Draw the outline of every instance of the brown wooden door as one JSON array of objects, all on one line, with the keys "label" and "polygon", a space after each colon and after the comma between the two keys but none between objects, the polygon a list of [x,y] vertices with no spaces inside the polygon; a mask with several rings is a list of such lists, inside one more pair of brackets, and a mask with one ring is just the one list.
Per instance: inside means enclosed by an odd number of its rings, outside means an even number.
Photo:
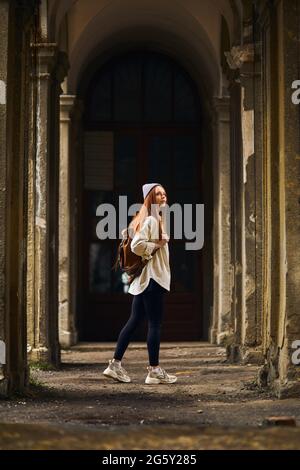
[{"label": "brown wooden door", "polygon": [[[142,202],[142,184],[147,181],[161,181],[167,191],[170,206],[175,202],[184,203],[201,203],[201,196],[199,184],[200,176],[195,170],[200,171],[197,136],[190,132],[179,133],[172,129],[135,131],[129,129],[115,133],[115,173],[114,178],[115,190],[103,192],[99,191],[84,191],[84,227],[86,227],[83,250],[84,254],[84,312],[82,328],[82,337],[86,340],[110,341],[115,340],[120,329],[130,314],[132,296],[124,292],[121,273],[110,270],[114,261],[119,240],[110,240],[98,241],[96,234],[96,225],[99,220],[95,215],[95,208],[102,202],[111,202],[118,208],[118,195],[128,195],[128,206],[135,202]],[[199,340],[202,334],[201,290],[201,251],[187,251],[184,247],[186,240],[177,240],[171,237],[169,244],[171,275],[171,291],[166,295],[164,324],[162,334],[162,340],[172,341]],[[141,326],[135,336],[135,340],[142,340],[145,336],[145,326]]]},{"label": "brown wooden door", "polygon": [[[142,202],[142,186],[145,182],[158,181],[166,188],[169,205],[176,203],[202,203],[201,188],[199,130],[200,122],[197,95],[194,85],[183,69],[164,55],[144,51],[133,53],[114,59],[94,75],[87,93],[84,120],[84,134],[89,144],[85,149],[85,159],[82,209],[81,244],[79,270],[81,307],[79,327],[81,341],[115,341],[130,312],[132,296],[124,291],[121,272],[116,273],[111,270],[115,257],[119,240],[99,240],[96,235],[96,226],[99,219],[96,215],[96,208],[100,203],[107,202],[114,204],[118,211],[118,195],[128,195],[128,205]],[[173,240],[171,227],[171,239],[169,243],[171,274],[171,292],[166,295],[162,340],[175,341],[199,340],[202,336],[202,319],[201,302],[202,292],[201,251],[186,251],[184,245],[186,240]],[[145,340],[146,323],[137,330],[133,340]]]}]

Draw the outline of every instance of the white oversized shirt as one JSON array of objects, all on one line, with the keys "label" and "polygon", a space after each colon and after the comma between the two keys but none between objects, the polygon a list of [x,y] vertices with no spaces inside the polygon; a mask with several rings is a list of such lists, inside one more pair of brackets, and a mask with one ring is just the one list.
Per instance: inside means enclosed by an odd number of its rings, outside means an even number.
[{"label": "white oversized shirt", "polygon": [[[139,276],[134,279],[131,283],[128,292],[133,295],[137,295],[143,292],[149,284],[150,278],[154,279],[159,284],[168,291],[170,291],[170,286],[171,276],[169,262],[169,251],[168,242],[161,247],[152,255],[152,253],[157,246],[153,240],[158,239],[158,222],[156,218],[150,215],[151,216],[146,217],[141,228],[134,236],[131,243],[131,250],[137,255],[149,260]],[[169,235],[164,231],[161,236],[169,241]]]}]

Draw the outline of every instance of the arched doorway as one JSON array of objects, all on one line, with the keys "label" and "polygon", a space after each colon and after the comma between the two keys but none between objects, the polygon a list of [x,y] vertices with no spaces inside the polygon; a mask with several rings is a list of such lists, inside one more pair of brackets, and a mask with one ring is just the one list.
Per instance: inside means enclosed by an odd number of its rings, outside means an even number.
[{"label": "arched doorway", "polygon": [[[120,272],[114,273],[111,269],[116,253],[118,240],[100,241],[96,235],[96,226],[99,220],[96,214],[96,207],[103,202],[113,203],[117,209],[119,195],[128,195],[128,205],[142,201],[141,186],[146,181],[160,181],[167,189],[170,205],[174,202],[185,203],[202,203],[201,182],[201,111],[196,87],[184,69],[172,59],[161,53],[139,50],[114,57],[101,66],[91,78],[84,98],[85,106],[83,121],[84,153],[83,157],[81,243],[82,256],[78,266],[82,297],[79,325],[79,339],[86,341],[114,341],[129,314],[132,296],[125,293]],[[163,341],[180,341],[199,340],[203,337],[202,284],[202,251],[185,251],[184,240],[172,240],[169,246],[172,275],[171,291],[166,297],[166,306],[162,337]],[[136,333],[134,340],[145,340],[145,324]]]}]

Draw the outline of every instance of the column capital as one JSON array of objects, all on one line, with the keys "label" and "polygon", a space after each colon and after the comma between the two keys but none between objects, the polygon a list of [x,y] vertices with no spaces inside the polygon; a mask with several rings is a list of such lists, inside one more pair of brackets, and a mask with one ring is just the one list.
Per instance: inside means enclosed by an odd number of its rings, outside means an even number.
[{"label": "column capital", "polygon": [[58,51],[58,47],[57,43],[48,43],[31,43],[32,54],[36,56],[37,61],[36,78],[50,78],[52,72],[54,68],[57,58]]},{"label": "column capital", "polygon": [[74,107],[76,100],[76,95],[61,94],[59,98],[60,100],[60,122],[69,122],[70,120],[70,114],[72,111]]},{"label": "column capital", "polygon": [[32,54],[36,56],[36,69],[34,78],[39,79],[51,79],[55,81],[60,85],[63,81],[66,75],[69,68],[68,55],[64,52],[59,50],[57,43],[43,42],[38,43],[31,43]]},{"label": "column capital", "polygon": [[248,43],[246,44],[232,47],[230,51],[229,52],[225,52],[226,59],[230,69],[232,70],[236,70],[241,68],[246,62],[254,62],[254,44],[252,43]]},{"label": "column capital", "polygon": [[229,52],[225,53],[227,59],[230,88],[235,83],[244,88],[246,94],[247,108],[252,109],[253,107],[253,80],[261,76],[261,69],[260,65],[261,55],[261,43],[247,43],[240,46],[234,46]]},{"label": "column capital", "polygon": [[227,78],[230,84],[229,88],[235,82],[240,83],[241,74],[243,73],[242,70],[247,69],[253,66],[255,58],[255,50],[254,43],[245,43],[244,45],[240,45],[234,46],[228,51],[224,53],[226,57],[227,64],[226,73]]}]

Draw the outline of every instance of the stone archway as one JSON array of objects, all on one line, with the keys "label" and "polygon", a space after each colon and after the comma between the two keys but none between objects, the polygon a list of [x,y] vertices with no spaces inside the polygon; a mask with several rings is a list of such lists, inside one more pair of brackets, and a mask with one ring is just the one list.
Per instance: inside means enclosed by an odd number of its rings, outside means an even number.
[{"label": "stone archway", "polygon": [[[194,202],[201,203],[204,196],[208,202],[206,224],[210,228],[208,204],[212,201],[204,194],[202,181],[208,180],[209,169],[203,155],[203,147],[200,137],[203,120],[196,87],[184,69],[164,54],[141,48],[116,56],[102,67],[91,78],[87,73],[78,94],[85,104],[83,131],[86,153],[76,156],[76,160],[85,161],[81,175],[85,175],[80,181],[83,197],[80,203],[83,209],[79,229],[83,256],[78,262],[79,291],[83,299],[80,314],[81,340],[114,340],[130,310],[130,296],[126,296],[122,290],[121,273],[112,274],[111,269],[118,246],[110,240],[99,242],[95,237],[95,214],[91,215],[89,207],[103,199],[112,201],[119,194],[128,194],[130,204],[140,200],[140,189],[145,180],[161,180],[166,186],[170,201],[182,203]],[[166,310],[162,341],[179,341],[198,340],[203,338],[203,270],[207,276],[212,270],[212,257],[206,245],[200,252],[185,252],[183,241],[173,241],[170,247],[170,261],[172,272],[172,289],[166,301]],[[98,96],[90,97],[97,89],[104,97],[104,88],[98,85],[103,73],[110,76],[109,90],[114,85],[115,91],[110,101],[111,94],[107,89],[104,101],[95,102]],[[125,166],[120,174],[118,163],[126,148],[132,162],[136,162],[127,175]],[[121,93],[125,83],[131,88],[133,81],[139,84],[129,103],[126,95]],[[110,109],[119,109],[122,103],[123,112],[115,117],[100,111],[107,108],[105,102],[110,102]],[[91,275],[90,258],[105,253],[97,260],[95,274]],[[159,94],[164,83],[164,91],[154,108],[155,96],[151,93],[154,87]],[[191,167],[184,170],[180,156],[190,160]],[[202,259],[206,255],[211,261],[204,269]],[[183,103],[189,99],[190,106],[182,112]],[[102,160],[102,172],[95,160],[98,154],[97,161]],[[85,229],[91,225],[94,229],[87,234]],[[116,89],[119,73],[123,77]],[[169,99],[161,105],[169,90]],[[88,87],[87,97],[83,90],[87,83]],[[140,111],[133,116],[132,107]],[[147,112],[151,102],[151,118]],[[101,159],[102,149],[107,157]],[[136,336],[137,341],[145,336],[140,331],[140,339]],[[159,170],[155,163],[159,157]],[[111,147],[110,158],[106,152]],[[103,171],[107,176],[106,180],[102,175]],[[160,118],[165,110],[165,118]]]},{"label": "stone archway", "polygon": [[[113,18],[114,9],[108,5],[104,12],[95,12],[79,32],[77,40],[73,40],[73,45],[70,55],[71,66],[64,88],[65,94],[61,96],[62,105],[69,103],[68,113],[70,117],[73,101],[81,102],[85,82],[84,78],[92,74],[96,63],[99,67],[99,60],[104,62],[111,56],[122,51],[139,47],[144,47],[166,53],[183,65],[197,84],[205,112],[205,125],[201,131],[205,135],[203,151],[208,163],[206,168],[209,175],[202,184],[207,185],[207,195],[213,187],[212,181],[214,180],[214,196],[212,192],[206,203],[208,210],[206,217],[206,242],[210,247],[205,258],[206,271],[212,273],[204,280],[205,325],[206,337],[215,340],[222,338],[222,333],[228,326],[228,317],[230,313],[230,288],[222,289],[222,282],[228,278],[227,274],[230,268],[230,223],[228,217],[230,202],[227,195],[230,190],[229,151],[229,98],[220,94],[220,89],[225,89],[226,81],[222,84],[222,76],[214,48],[203,27],[193,16],[188,16],[186,11],[177,10],[177,21],[174,28],[157,18],[148,14],[148,20],[141,7],[131,20],[132,25],[116,24]],[[66,326],[64,330],[65,338],[76,338],[76,312],[81,307],[79,303],[71,309],[67,309],[66,296],[61,297],[61,306],[64,311],[61,323]],[[183,23],[188,17],[193,32],[198,36],[198,40],[189,32]],[[64,279],[69,278],[69,286],[78,286],[74,278],[64,274]],[[78,139],[76,144],[80,146],[80,134],[78,126],[76,132]],[[213,274],[212,257],[213,251],[216,269]],[[68,299],[75,299],[70,287]],[[80,14],[80,4],[74,14]],[[75,197],[74,208],[78,203],[78,198]],[[109,23],[112,31],[106,31]],[[183,16],[178,24],[179,13]],[[220,219],[224,221],[223,227],[220,224]],[[214,236],[210,237],[214,226]],[[69,158],[65,150],[65,159]],[[106,34],[98,36],[101,31]],[[65,139],[69,138],[66,131]],[[130,8],[126,15],[130,15]],[[64,344],[71,344],[71,340]],[[211,329],[208,335],[209,324]],[[100,27],[105,24],[105,28]]]}]

